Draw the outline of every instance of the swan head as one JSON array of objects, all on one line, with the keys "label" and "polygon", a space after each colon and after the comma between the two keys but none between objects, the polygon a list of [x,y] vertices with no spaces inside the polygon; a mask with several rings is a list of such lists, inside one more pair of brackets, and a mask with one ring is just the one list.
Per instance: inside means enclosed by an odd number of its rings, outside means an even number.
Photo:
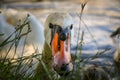
[{"label": "swan head", "polygon": [[[52,60],[53,64],[53,67],[56,72],[60,75],[63,76],[64,74],[64,76],[69,74],[72,71],[73,67],[71,56],[70,49],[71,32],[72,26],[73,28],[73,23],[72,19],[70,15],[65,13],[55,13],[51,14],[47,17],[45,25],[45,38],[47,38],[47,41],[51,48],[52,52],[53,62]],[[48,38],[49,36],[49,40]]]}]

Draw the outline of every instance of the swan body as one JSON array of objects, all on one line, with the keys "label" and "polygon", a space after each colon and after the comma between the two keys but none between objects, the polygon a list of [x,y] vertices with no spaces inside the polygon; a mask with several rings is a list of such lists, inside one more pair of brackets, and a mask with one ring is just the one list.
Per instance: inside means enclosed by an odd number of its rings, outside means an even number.
[{"label": "swan body", "polygon": [[[44,41],[44,28],[42,24],[43,23],[41,23],[37,20],[35,16],[28,12],[24,12],[20,14],[20,13],[15,10],[11,9],[9,11],[8,9],[5,13],[4,11],[3,14],[0,14],[1,19],[0,21],[2,26],[1,27],[1,33],[2,31],[5,33],[2,33],[6,36],[2,36],[2,38],[0,39],[4,40],[9,36],[15,31],[15,27],[17,27],[14,25],[18,25],[15,23],[19,23],[16,21],[20,20],[24,20],[27,16],[29,13],[29,17],[27,18],[30,23],[31,28],[31,32],[27,35],[26,44],[27,45],[31,46],[31,48],[29,49],[31,49],[33,45],[35,49],[39,49],[41,51],[43,49]],[[25,27],[22,31],[22,33],[27,32],[27,28]],[[35,52],[33,51],[32,50],[34,49],[30,50],[30,51],[32,51],[33,52],[29,52],[29,50],[26,51],[28,51],[28,54],[25,55],[29,55],[29,53],[31,53]],[[22,46],[21,44],[23,44],[23,42],[21,42],[25,40],[22,40],[21,39],[20,45]],[[12,38],[13,38],[16,36],[13,34]],[[40,35],[39,34],[40,37],[34,35],[38,35],[39,33]],[[12,16],[13,14],[14,16],[14,17]],[[24,38],[25,37],[21,38],[24,39]],[[20,53],[17,54],[20,55]]]},{"label": "swan body", "polygon": [[[0,15],[0,34],[4,34],[1,36],[0,37],[0,44],[5,40],[13,33],[15,32],[15,28],[18,22],[18,20],[24,20],[27,16],[29,13],[29,17],[27,19],[30,23],[31,31],[32,32],[28,33],[27,37],[23,36],[19,41],[18,46],[16,52],[16,53],[14,56],[15,50],[15,44],[9,52],[8,54],[8,50],[9,50],[11,43],[12,45],[12,42],[6,45],[1,49],[0,50],[0,57],[5,58],[3,57],[12,58],[19,58],[25,56],[29,56],[35,54],[41,54],[43,49],[44,41],[44,29],[43,25],[39,22],[35,16],[28,12],[19,12],[15,10],[11,9],[10,9],[3,11]],[[35,71],[36,68],[39,62],[38,63],[37,59],[33,58],[33,60],[31,64],[32,66],[29,70],[29,66],[25,68],[27,69],[24,70],[28,69],[28,71],[26,71],[26,73],[27,75]],[[27,32],[27,27],[25,26],[21,33],[23,33]],[[15,34],[13,34],[9,40],[11,40],[15,38]],[[24,63],[28,63],[27,61]],[[23,49],[24,46],[24,51]]]}]

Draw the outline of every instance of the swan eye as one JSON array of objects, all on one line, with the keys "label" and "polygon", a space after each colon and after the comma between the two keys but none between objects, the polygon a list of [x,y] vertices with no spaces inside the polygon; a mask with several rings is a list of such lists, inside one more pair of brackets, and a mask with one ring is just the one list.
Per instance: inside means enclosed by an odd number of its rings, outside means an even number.
[{"label": "swan eye", "polygon": [[53,29],[51,28],[53,28],[53,24],[51,23],[49,23],[49,28]]},{"label": "swan eye", "polygon": [[71,24],[70,29],[70,31],[73,27],[73,24]]}]

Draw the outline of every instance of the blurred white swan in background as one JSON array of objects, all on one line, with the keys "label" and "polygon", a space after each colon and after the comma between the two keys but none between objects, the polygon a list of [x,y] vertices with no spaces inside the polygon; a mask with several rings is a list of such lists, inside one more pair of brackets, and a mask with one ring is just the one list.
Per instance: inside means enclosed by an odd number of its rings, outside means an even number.
[{"label": "blurred white swan in background", "polygon": [[[33,53],[38,54],[42,53],[44,42],[44,28],[42,24],[37,20],[35,16],[28,12],[19,12],[15,10],[11,9],[7,9],[9,10],[2,11],[2,13],[0,15],[0,34],[4,34],[1,36],[0,37],[0,43],[1,43],[6,39],[13,33],[15,32],[15,28],[18,22],[18,20],[24,21],[28,14],[29,14],[29,16],[26,20],[30,22],[31,32],[29,33],[28,34],[26,38],[25,36],[20,39],[18,45],[16,52],[15,51],[16,47],[15,49],[15,43],[14,45],[10,51],[9,50],[11,44],[12,46],[12,42],[11,42],[2,48],[0,52],[0,55],[3,59],[4,57],[11,58],[19,58],[25,56],[29,56],[33,54]],[[38,63],[36,59],[34,58],[32,62],[32,64],[34,64],[28,71],[28,73],[32,73],[33,70],[36,69]],[[23,28],[21,33],[23,33],[27,32],[28,28],[29,27],[25,27]],[[13,40],[15,38],[15,34],[13,34],[9,40]],[[23,49],[24,46],[24,51]],[[38,51],[40,52],[35,52]],[[22,21],[21,23],[23,23]],[[25,47],[24,45],[25,43]],[[15,53],[17,54],[14,54]]]}]

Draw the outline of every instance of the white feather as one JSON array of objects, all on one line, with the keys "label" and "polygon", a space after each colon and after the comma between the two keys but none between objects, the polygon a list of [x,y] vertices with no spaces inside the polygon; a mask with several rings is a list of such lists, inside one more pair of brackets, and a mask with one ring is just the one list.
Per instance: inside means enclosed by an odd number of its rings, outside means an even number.
[{"label": "white feather", "polygon": [[[15,10],[9,9],[11,10],[3,11],[0,15],[0,34],[5,34],[2,36],[0,36],[0,44],[15,31],[16,20],[17,22],[19,19],[24,20],[27,16],[29,13],[28,21],[30,21],[31,31],[27,36],[26,41],[25,48],[24,46],[25,38],[25,36],[21,38],[18,46],[17,49],[15,56],[14,56],[15,50],[15,46],[13,47],[12,48],[7,56],[7,58],[13,58],[13,55],[15,59],[16,58],[17,58],[25,56],[29,56],[36,52],[36,54],[41,54],[43,49],[44,41],[44,29],[43,25],[39,22],[35,16],[28,12],[19,12]],[[32,62],[32,64],[35,64],[33,65],[32,66],[29,70],[29,66],[30,65],[26,66],[25,70],[27,74],[25,75],[32,73],[30,72],[34,72],[38,64],[38,61],[34,58]],[[4,58],[6,55],[9,48],[11,44],[6,45],[3,49],[2,47],[2,50],[0,50],[0,57]],[[27,31],[26,26],[22,32],[23,33]],[[11,40],[15,38],[15,34],[12,34],[14,35],[10,38]],[[24,51],[23,52],[23,47],[24,47]]]}]

